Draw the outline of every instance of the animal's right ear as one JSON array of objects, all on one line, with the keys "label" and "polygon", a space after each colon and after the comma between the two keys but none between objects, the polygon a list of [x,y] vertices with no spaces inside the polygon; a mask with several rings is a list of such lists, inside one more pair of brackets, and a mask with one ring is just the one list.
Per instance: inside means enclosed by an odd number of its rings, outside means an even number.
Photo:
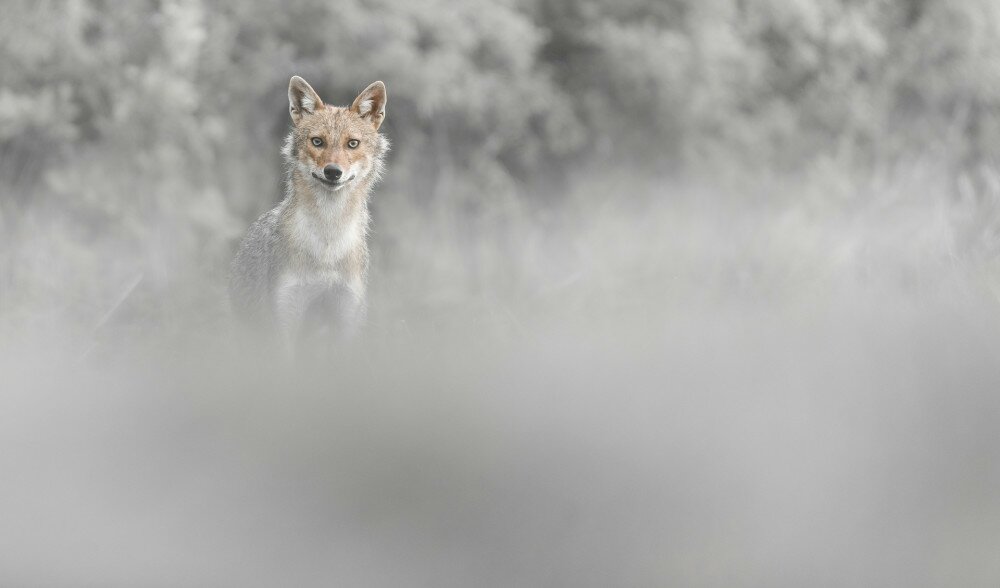
[{"label": "animal's right ear", "polygon": [[323,103],[316,92],[313,89],[304,79],[298,76],[293,76],[290,80],[288,91],[289,105],[289,109],[291,117],[294,123],[298,123],[305,114],[310,114],[324,107]]}]

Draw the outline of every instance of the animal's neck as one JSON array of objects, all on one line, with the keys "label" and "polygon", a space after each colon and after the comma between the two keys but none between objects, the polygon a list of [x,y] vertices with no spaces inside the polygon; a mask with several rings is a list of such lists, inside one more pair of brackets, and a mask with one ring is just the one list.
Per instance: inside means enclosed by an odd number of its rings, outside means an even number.
[{"label": "animal's neck", "polygon": [[367,203],[370,183],[367,179],[359,180],[337,191],[333,191],[317,185],[315,181],[299,169],[293,169],[289,179],[289,194],[293,207],[309,214],[312,218],[334,230],[347,227],[359,222],[366,223],[368,214]]}]

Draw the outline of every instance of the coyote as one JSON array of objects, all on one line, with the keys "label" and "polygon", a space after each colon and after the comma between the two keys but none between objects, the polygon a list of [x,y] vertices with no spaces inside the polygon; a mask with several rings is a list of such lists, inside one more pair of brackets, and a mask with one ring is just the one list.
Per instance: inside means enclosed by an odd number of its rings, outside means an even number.
[{"label": "coyote", "polygon": [[253,222],[240,245],[231,266],[229,293],[233,310],[242,321],[277,335],[290,350],[305,338],[326,331],[336,331],[339,336],[348,336],[358,329],[366,314],[365,290],[369,256],[367,240],[370,219],[368,200],[372,188],[382,175],[389,141],[377,131],[385,118],[386,88],[380,80],[370,84],[347,108],[325,105],[310,85],[301,77],[293,76],[288,87],[289,109],[293,125],[281,151],[286,161],[286,190],[282,202]]}]

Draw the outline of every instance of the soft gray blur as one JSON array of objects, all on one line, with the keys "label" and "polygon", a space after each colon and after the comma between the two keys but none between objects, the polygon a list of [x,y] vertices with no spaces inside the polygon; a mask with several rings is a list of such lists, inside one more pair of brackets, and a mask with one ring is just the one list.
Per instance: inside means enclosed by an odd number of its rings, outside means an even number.
[{"label": "soft gray blur", "polygon": [[[0,586],[456,586],[998,586],[1000,571],[1000,8],[994,0],[535,0],[201,1],[8,0],[0,28]],[[247,225],[282,195],[280,144],[289,124],[285,90],[292,74],[304,76],[328,103],[345,104],[376,78],[389,88],[385,132],[393,143],[386,180],[374,191],[370,320],[362,336],[347,345],[287,362],[232,332],[224,293],[227,265]]]}]

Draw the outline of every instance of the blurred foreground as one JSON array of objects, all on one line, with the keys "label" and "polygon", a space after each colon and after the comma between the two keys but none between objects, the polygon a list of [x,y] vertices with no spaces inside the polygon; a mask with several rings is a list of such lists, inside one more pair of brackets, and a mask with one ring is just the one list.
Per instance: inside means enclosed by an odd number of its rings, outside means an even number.
[{"label": "blurred foreground", "polygon": [[657,321],[623,314],[613,326],[550,322],[509,333],[418,328],[389,339],[372,335],[324,361],[282,366],[230,341],[144,345],[80,363],[57,352],[24,348],[0,354],[6,385],[0,403],[1,472],[0,584],[14,586],[207,586],[342,585],[365,586],[992,586],[1000,572],[994,555],[1000,547],[1000,450],[996,427],[1000,413],[1000,332],[995,309],[937,302],[897,305],[843,299],[821,313],[801,306],[767,310],[718,306]]}]

